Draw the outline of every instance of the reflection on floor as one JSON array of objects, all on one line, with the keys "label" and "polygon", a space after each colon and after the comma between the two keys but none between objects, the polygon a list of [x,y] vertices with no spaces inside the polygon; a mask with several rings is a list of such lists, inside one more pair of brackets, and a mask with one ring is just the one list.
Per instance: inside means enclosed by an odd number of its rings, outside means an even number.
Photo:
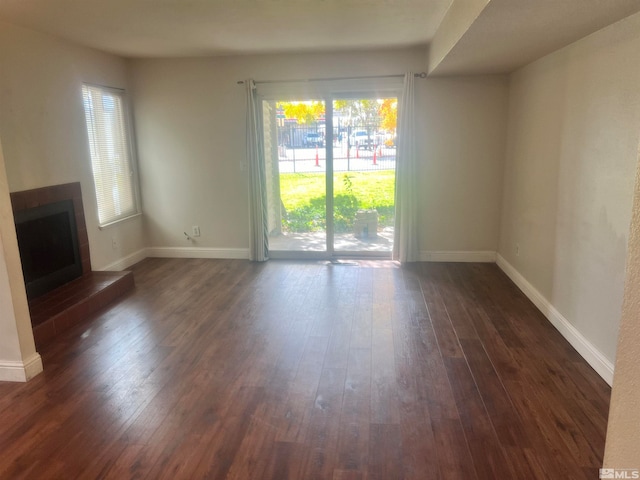
[{"label": "reflection on floor", "polygon": [[[393,244],[393,227],[385,227],[378,230],[377,236],[373,238],[357,238],[351,233],[338,233],[334,235],[334,251],[339,252],[376,252],[391,253]],[[326,232],[309,232],[307,233],[287,233],[269,237],[269,251],[302,251],[319,252],[326,251]]]}]

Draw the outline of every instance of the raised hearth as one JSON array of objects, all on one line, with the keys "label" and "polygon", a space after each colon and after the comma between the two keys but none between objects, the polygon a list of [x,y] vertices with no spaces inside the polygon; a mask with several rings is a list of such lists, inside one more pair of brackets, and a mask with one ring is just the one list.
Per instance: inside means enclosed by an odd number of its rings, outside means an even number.
[{"label": "raised hearth", "polygon": [[133,289],[134,285],[132,272],[127,271],[123,272],[91,272],[29,302],[30,311],[35,342],[38,347],[45,345],[58,335],[73,326],[81,322],[97,311]]}]

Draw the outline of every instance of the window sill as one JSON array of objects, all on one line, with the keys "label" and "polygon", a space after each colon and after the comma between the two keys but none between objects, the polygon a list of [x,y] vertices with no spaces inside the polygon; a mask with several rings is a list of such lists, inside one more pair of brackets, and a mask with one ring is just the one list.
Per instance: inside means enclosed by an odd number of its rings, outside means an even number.
[{"label": "window sill", "polygon": [[142,212],[139,212],[132,215],[116,220],[112,222],[101,225],[98,227],[100,230],[107,229],[111,227],[131,220],[140,217],[142,217]]}]

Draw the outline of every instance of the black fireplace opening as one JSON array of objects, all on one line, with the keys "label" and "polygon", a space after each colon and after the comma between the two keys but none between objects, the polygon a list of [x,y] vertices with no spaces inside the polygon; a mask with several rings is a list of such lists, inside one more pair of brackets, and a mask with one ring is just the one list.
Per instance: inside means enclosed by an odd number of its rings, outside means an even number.
[{"label": "black fireplace opening", "polygon": [[15,213],[16,230],[27,294],[28,299],[32,299],[42,295],[82,275],[82,268],[73,201],[65,200],[20,211]]}]

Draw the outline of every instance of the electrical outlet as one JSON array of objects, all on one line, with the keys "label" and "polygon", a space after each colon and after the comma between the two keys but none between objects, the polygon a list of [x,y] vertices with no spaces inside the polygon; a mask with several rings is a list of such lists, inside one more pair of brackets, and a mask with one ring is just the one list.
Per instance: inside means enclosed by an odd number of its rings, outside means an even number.
[{"label": "electrical outlet", "polygon": [[118,247],[118,242],[116,238],[114,237],[112,237],[112,247],[115,251]]},{"label": "electrical outlet", "polygon": [[192,236],[195,237],[199,237],[200,235],[200,227],[198,226],[193,226],[192,229]]},{"label": "electrical outlet", "polygon": [[515,252],[516,256],[519,256],[520,254],[520,247],[519,243],[516,243],[515,246]]}]

